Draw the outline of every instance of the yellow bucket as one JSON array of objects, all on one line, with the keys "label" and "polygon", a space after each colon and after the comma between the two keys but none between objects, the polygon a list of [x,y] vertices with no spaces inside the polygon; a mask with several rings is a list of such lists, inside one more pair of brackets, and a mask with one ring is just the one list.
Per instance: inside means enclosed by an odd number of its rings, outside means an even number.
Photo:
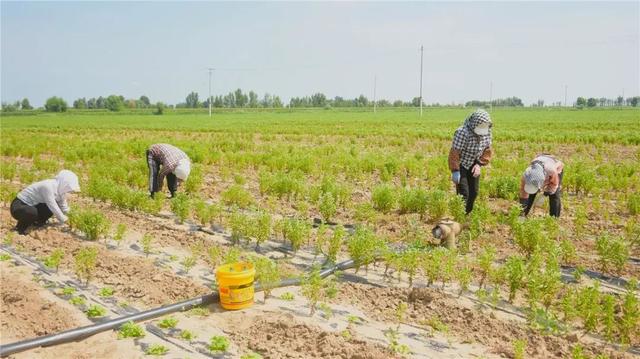
[{"label": "yellow bucket", "polygon": [[216,270],[216,275],[218,286],[221,305],[224,309],[233,310],[243,309],[251,306],[254,301],[254,285],[255,269],[252,263],[246,262],[238,262],[236,263],[220,266]]}]

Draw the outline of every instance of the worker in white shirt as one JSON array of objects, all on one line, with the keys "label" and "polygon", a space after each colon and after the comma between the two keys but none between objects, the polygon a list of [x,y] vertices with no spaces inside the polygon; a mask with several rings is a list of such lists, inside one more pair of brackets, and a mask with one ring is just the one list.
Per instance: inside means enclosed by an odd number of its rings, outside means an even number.
[{"label": "worker in white shirt", "polygon": [[61,170],[55,178],[41,181],[32,184],[18,193],[16,198],[11,202],[10,211],[12,217],[18,221],[16,227],[17,232],[22,235],[26,234],[27,228],[32,225],[40,226],[45,224],[49,218],[54,215],[61,224],[65,222],[69,219],[65,214],[69,212],[69,208],[66,198],[66,194],[70,192],[79,192],[80,188],[77,175],[68,170]]}]

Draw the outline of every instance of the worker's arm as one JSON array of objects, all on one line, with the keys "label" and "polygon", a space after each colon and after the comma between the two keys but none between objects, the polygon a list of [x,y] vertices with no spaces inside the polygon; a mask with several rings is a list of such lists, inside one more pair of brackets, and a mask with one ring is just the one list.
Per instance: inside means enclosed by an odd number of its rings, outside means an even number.
[{"label": "worker's arm", "polygon": [[547,195],[551,195],[555,194],[558,189],[559,185],[559,177],[558,173],[554,170],[549,172],[547,177],[545,180],[545,194]]},{"label": "worker's arm", "polygon": [[483,152],[476,162],[481,166],[485,166],[488,165],[492,157],[492,151],[491,147],[487,147]]},{"label": "worker's arm", "polygon": [[70,208],[67,201],[65,196],[63,196],[61,200],[58,202],[57,203],[64,214],[67,214],[70,210]]},{"label": "worker's arm", "polygon": [[522,208],[522,211],[525,216],[528,215],[533,203],[533,197],[532,195],[530,199],[530,195],[524,190],[525,182],[524,176],[522,176],[521,179],[520,183],[519,198],[519,202]]},{"label": "worker's arm", "polygon": [[448,160],[449,168],[451,172],[459,171],[460,169],[460,159],[461,151],[453,148],[450,149]]},{"label": "worker's arm", "polygon": [[41,190],[43,190],[43,198],[45,199],[45,203],[49,209],[53,213],[60,223],[63,223],[67,221],[68,217],[63,213],[55,199],[55,195],[53,191],[50,187],[45,187]]}]

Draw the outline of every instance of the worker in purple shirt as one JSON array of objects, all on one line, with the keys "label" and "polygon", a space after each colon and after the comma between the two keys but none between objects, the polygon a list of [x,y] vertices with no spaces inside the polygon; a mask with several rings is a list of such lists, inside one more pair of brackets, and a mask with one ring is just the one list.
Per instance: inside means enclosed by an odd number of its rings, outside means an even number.
[{"label": "worker in purple shirt", "polygon": [[162,190],[164,179],[166,177],[169,190],[173,199],[178,187],[181,183],[187,179],[190,172],[190,159],[183,151],[176,147],[168,144],[153,144],[146,152],[147,160],[149,171],[149,189],[152,199],[157,191]]}]

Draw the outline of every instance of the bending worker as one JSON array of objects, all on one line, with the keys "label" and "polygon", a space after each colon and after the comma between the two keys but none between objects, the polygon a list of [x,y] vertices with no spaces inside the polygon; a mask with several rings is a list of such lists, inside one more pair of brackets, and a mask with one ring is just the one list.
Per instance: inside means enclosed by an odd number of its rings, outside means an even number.
[{"label": "bending worker", "polygon": [[549,197],[550,206],[549,215],[559,218],[561,210],[561,189],[563,173],[563,163],[555,157],[548,154],[541,154],[534,159],[525,171],[521,179],[519,199],[522,206],[524,215],[528,215],[534,203],[536,195],[539,191],[543,191],[544,195]]},{"label": "bending worker", "polygon": [[10,212],[13,218],[18,221],[15,230],[22,235],[26,234],[26,229],[32,225],[41,226],[45,225],[48,219],[54,215],[61,224],[65,222],[69,219],[66,215],[70,209],[66,200],[66,194],[70,192],[79,192],[80,188],[77,176],[72,172],[68,170],[61,170],[55,178],[37,182],[30,185],[18,193],[16,198],[12,202],[10,206]]},{"label": "bending worker", "polygon": [[478,194],[481,168],[489,163],[492,155],[492,136],[491,131],[492,123],[489,115],[485,110],[478,109],[469,116],[461,127],[456,130],[454,136],[448,159],[450,171],[452,172],[452,181],[455,182],[457,194],[462,196],[466,203],[466,214],[470,213],[473,208],[475,200]]},{"label": "bending worker", "polygon": [[167,144],[153,144],[146,152],[149,171],[149,189],[152,199],[156,193],[162,189],[165,176],[169,190],[173,199],[178,187],[182,181],[186,180],[190,172],[190,159],[183,151],[174,146]]}]

